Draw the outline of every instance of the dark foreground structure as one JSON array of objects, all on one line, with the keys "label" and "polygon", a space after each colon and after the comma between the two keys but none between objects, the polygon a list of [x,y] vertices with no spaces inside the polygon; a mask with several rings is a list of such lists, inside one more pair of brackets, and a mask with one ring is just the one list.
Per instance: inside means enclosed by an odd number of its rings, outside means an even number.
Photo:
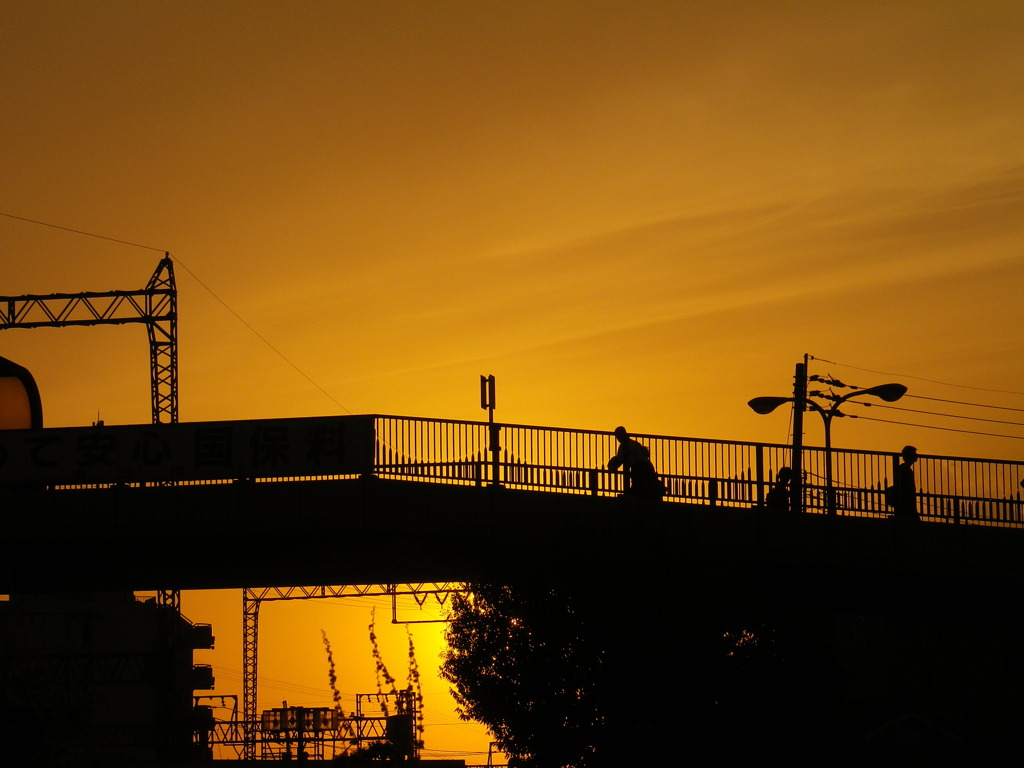
[{"label": "dark foreground structure", "polygon": [[210,666],[193,664],[193,650],[214,647],[211,626],[187,622],[174,608],[136,600],[130,591],[105,593],[74,589],[74,581],[69,579],[66,593],[16,594],[0,604],[0,675],[3,685],[1,729],[6,763],[13,766],[54,765],[142,765],[168,760],[192,763],[207,756],[194,734],[205,727],[193,705],[194,691],[213,689],[214,681]]},{"label": "dark foreground structure", "polygon": [[[88,759],[124,765],[207,757],[211,729],[191,707],[195,629],[173,610],[177,590],[213,588],[257,588],[481,582],[563,584],[608,605],[601,625],[618,671],[622,749],[652,759],[697,752],[710,743],[723,755],[810,765],[1003,765],[1024,759],[1018,723],[1024,718],[1021,592],[1024,574],[1020,463],[921,456],[917,464],[920,522],[893,519],[883,501],[896,458],[893,454],[839,451],[831,490],[814,485],[818,449],[806,449],[803,509],[772,513],[762,503],[789,447],[641,435],[667,488],[663,503],[621,496],[624,478],[603,468],[615,449],[612,433],[498,425],[485,424],[370,416],[360,417],[11,431],[1,436],[7,555],[0,564],[0,592],[13,596],[0,615],[7,712],[32,704],[49,719],[60,710],[77,725],[62,730],[68,744],[29,729],[4,739],[81,758],[99,739],[98,723],[129,725],[105,713],[130,710],[146,743],[130,753],[91,752]],[[259,756],[255,687],[256,619],[252,620],[239,737],[243,757]],[[99,695],[105,678],[161,687],[150,716]],[[757,652],[740,645],[727,668],[703,664],[708,627],[758,639]],[[147,638],[128,650],[115,642],[121,623]],[[138,605],[128,596],[144,589],[164,594],[166,604]],[[116,593],[125,599],[93,600],[92,593]]]}]

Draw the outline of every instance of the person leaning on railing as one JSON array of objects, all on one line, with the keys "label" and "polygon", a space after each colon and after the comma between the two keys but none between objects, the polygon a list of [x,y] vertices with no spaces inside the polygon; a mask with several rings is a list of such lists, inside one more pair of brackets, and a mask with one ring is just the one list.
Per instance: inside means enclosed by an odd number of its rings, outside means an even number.
[{"label": "person leaning on railing", "polygon": [[608,461],[607,468],[614,471],[623,466],[627,472],[625,493],[648,499],[659,500],[664,496],[665,488],[650,459],[649,450],[637,441],[631,438],[624,427],[620,426],[615,429],[614,433],[619,445],[616,455]]}]

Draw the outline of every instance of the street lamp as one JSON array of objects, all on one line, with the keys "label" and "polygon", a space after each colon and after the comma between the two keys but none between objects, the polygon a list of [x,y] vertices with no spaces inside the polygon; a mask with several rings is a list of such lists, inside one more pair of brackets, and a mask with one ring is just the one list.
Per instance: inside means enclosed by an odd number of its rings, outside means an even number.
[{"label": "street lamp", "polygon": [[[837,510],[832,478],[831,422],[835,416],[845,416],[839,410],[840,406],[849,399],[868,395],[876,397],[886,402],[896,402],[907,392],[907,387],[897,383],[890,383],[864,389],[859,389],[841,396],[832,396],[833,403],[827,409],[811,399],[803,398],[805,403],[822,416],[824,427],[826,462],[825,475],[827,506],[828,514],[835,515]],[[769,414],[782,404],[795,401],[795,398],[765,396],[752,399],[748,403],[749,407],[760,415]]]}]

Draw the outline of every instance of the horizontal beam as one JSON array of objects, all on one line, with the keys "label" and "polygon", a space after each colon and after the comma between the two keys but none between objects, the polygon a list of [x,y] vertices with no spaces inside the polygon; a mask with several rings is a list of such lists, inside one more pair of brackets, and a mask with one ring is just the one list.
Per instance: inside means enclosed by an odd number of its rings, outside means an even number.
[{"label": "horizontal beam", "polygon": [[136,291],[89,292],[74,294],[29,295],[13,297],[0,297],[0,330],[20,328],[87,326],[108,324],[149,323],[174,319],[173,306],[174,288]]}]

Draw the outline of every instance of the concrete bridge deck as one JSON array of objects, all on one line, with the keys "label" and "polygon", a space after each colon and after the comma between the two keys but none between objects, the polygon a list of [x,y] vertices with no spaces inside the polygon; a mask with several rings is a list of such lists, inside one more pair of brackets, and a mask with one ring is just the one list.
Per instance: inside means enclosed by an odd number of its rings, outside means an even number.
[{"label": "concrete bridge deck", "polygon": [[1017,529],[811,514],[772,514],[763,509],[643,501],[627,497],[604,497],[368,478],[203,485],[9,491],[6,495],[5,556],[0,567],[0,592],[84,590],[174,590],[322,584],[406,583],[536,579],[585,580],[598,589],[608,581],[659,584],[695,600],[753,600],[818,605],[840,603],[857,610],[894,602],[926,610],[1018,610],[1016,597],[1024,585],[1024,531]]}]

